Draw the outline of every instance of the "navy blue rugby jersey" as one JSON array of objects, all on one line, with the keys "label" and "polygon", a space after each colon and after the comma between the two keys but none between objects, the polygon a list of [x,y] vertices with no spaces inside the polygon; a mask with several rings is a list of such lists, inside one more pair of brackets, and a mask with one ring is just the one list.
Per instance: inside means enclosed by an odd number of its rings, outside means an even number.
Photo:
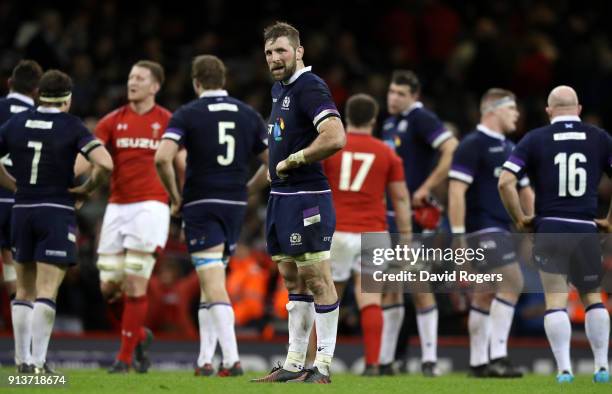
[{"label": "navy blue rugby jersey", "polygon": [[246,202],[250,159],[265,150],[266,126],[260,115],[252,108],[241,101],[232,97],[224,90],[205,91],[201,97],[181,107],[174,113],[162,138],[173,140],[187,149],[187,164],[183,198],[185,204],[201,200],[212,199]]},{"label": "navy blue rugby jersey", "polygon": [[382,136],[386,143],[395,148],[396,152],[403,160],[407,186],[410,192],[414,193],[428,177],[435,166],[437,161],[438,147],[447,140],[453,136],[434,113],[424,108],[422,102],[417,102],[400,114],[388,118],[383,124]]},{"label": "navy blue rugby jersey", "polygon": [[604,130],[582,122],[578,116],[560,116],[552,119],[551,124],[528,132],[502,167],[520,177],[526,172],[535,190],[535,211],[537,216],[584,220],[592,220],[596,217],[598,184],[603,173],[612,174],[612,139]]},{"label": "navy blue rugby jersey", "polygon": [[[454,153],[450,171],[449,178],[463,182],[469,185],[465,195],[466,207],[465,224],[467,233],[489,228],[495,227],[510,230],[511,220],[504,207],[498,192],[498,179],[504,163],[510,155],[515,145],[502,134],[489,129],[482,125],[478,125],[476,130],[465,136],[460,142],[457,149]],[[529,179],[524,175],[519,182],[519,187],[525,187],[529,185]]]},{"label": "navy blue rugby jersey", "polygon": [[73,207],[74,199],[67,189],[74,186],[74,173],[73,169],[77,154],[81,153],[86,156],[94,149],[103,145],[91,133],[79,118],[54,108],[38,107],[38,109],[32,109],[18,113],[0,127],[0,155],[10,154],[13,163],[12,174],[16,178],[17,190],[15,197],[15,204],[56,204]]},{"label": "navy blue rugby jersey", "polygon": [[279,162],[286,159],[290,155],[307,147],[315,140],[318,134],[318,126],[325,120],[331,117],[340,117],[328,87],[325,82],[311,71],[311,67],[305,67],[296,72],[287,82],[276,82],[272,88],[272,108],[268,125],[268,144],[270,151],[270,157],[269,168],[272,181],[272,192],[285,193],[297,193],[305,191],[318,191],[329,190],[329,185],[320,162],[311,163],[289,171],[287,179],[280,179],[276,173],[276,167]]}]

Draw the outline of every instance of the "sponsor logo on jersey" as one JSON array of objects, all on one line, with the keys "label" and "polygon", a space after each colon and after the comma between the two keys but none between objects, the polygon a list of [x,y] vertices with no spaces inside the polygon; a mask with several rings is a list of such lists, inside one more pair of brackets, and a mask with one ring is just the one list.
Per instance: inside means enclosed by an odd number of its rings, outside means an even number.
[{"label": "sponsor logo on jersey", "polygon": [[301,234],[297,233],[292,233],[290,237],[290,242],[291,246],[298,246],[302,244],[301,239]]},{"label": "sponsor logo on jersey", "polygon": [[156,150],[159,145],[159,140],[156,140],[148,138],[124,138],[118,138],[116,141],[116,148],[135,148]]},{"label": "sponsor logo on jersey", "polygon": [[271,134],[275,141],[281,141],[282,139],[282,133],[285,127],[284,118],[280,117],[276,119],[276,120],[273,124],[269,124],[268,127],[268,133]]},{"label": "sponsor logo on jersey", "polygon": [[496,147],[491,147],[487,150],[491,153],[495,153],[504,152],[505,148],[504,146],[494,146]]},{"label": "sponsor logo on jersey", "polygon": [[408,122],[406,119],[402,119],[398,124],[397,129],[397,131],[403,133],[407,131],[408,126]]},{"label": "sponsor logo on jersey", "polygon": [[118,123],[116,129],[119,131],[123,130],[127,130],[128,128],[128,124],[126,123]]}]

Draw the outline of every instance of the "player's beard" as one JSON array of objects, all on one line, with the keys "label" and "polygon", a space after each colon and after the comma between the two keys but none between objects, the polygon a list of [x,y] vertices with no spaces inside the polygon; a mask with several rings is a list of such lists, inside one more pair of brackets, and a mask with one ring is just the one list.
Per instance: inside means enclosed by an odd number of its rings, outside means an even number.
[{"label": "player's beard", "polygon": [[285,63],[283,67],[284,67],[284,73],[279,77],[275,76],[272,72],[272,78],[278,81],[285,81],[291,78],[291,76],[295,73],[297,65],[297,60],[294,56],[292,63]]}]

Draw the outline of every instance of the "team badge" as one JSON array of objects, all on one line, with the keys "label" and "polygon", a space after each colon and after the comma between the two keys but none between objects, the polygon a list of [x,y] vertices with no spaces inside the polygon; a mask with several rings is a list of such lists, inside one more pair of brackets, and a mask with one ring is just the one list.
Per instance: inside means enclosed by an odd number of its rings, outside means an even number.
[{"label": "team badge", "polygon": [[282,102],[281,109],[287,110],[289,109],[290,101],[290,97],[288,96],[286,96],[283,100]]},{"label": "team badge", "polygon": [[290,242],[291,246],[298,246],[302,244],[301,239],[301,235],[298,233],[292,233],[290,237]]},{"label": "team badge", "polygon": [[157,122],[156,122],[151,125],[153,136],[153,138],[158,138],[159,132],[161,128],[161,124]]}]

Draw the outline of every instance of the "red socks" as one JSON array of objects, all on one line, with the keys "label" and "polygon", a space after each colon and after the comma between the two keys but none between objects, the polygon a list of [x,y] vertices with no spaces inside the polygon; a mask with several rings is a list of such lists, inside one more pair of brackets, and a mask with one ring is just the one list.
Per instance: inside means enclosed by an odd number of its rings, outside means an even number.
[{"label": "red socks", "polygon": [[380,305],[370,304],[361,309],[361,325],[362,329],[365,353],[365,361],[366,365],[378,365],[381,342],[383,323],[383,317],[382,310]]},{"label": "red socks", "polygon": [[122,319],[121,342],[121,347],[117,359],[131,366],[133,353],[139,341],[143,340],[145,336],[143,325],[146,317],[148,302],[146,295],[139,297],[125,297],[125,301]]}]

